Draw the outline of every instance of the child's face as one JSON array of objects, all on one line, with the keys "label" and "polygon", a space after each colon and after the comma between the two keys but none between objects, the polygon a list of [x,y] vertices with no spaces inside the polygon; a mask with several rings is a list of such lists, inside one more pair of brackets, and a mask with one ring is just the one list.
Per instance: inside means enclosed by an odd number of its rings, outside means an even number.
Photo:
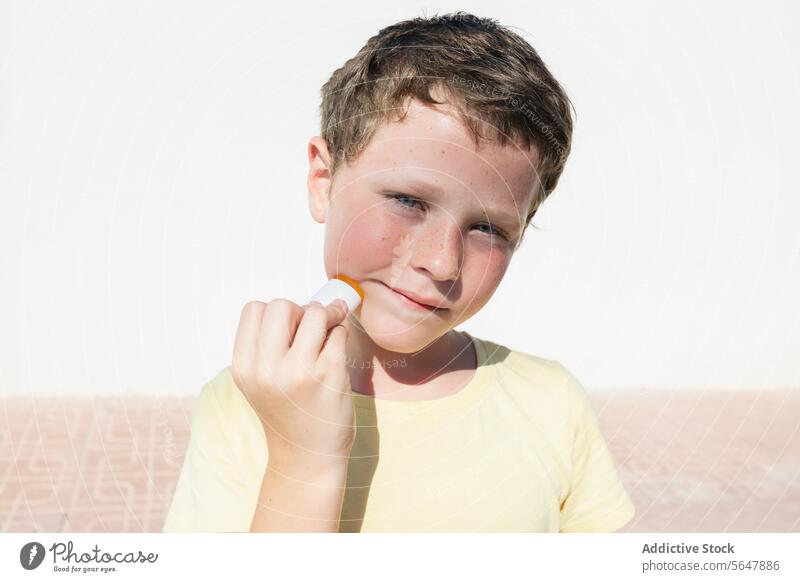
[{"label": "child's face", "polygon": [[[341,163],[332,182],[330,174],[331,160],[324,140],[317,135],[309,144],[310,171],[308,179],[312,217],[326,225],[324,259],[328,278],[340,273],[359,280],[366,296],[354,314],[367,334],[384,349],[406,353],[420,350],[478,312],[488,302],[505,274],[530,207],[537,182],[538,151],[535,146],[528,150],[485,142],[477,149],[468,131],[448,104],[431,106],[412,100],[405,120],[383,124],[352,165]],[[409,303],[390,288],[418,294],[442,309],[424,309]]]}]

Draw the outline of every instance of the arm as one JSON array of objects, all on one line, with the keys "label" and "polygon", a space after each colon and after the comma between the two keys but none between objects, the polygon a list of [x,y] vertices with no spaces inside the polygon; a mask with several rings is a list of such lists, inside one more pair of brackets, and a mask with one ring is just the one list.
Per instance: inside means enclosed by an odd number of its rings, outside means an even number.
[{"label": "arm", "polygon": [[261,421],[268,457],[263,468],[263,474],[250,524],[250,531],[286,531],[337,532],[346,484],[349,456],[356,432],[354,410],[345,363],[347,330],[341,323],[348,313],[348,304],[340,300],[326,307],[318,303],[299,306],[287,300],[277,299],[267,303],[253,301],[244,306],[237,331],[231,370],[235,385],[255,416]]},{"label": "arm", "polygon": [[[252,519],[260,482],[266,465],[266,453],[261,426],[230,377],[230,371],[226,368],[203,387],[196,401],[191,422],[191,434],[185,457],[162,532],[247,532]],[[264,459],[263,464],[257,463],[258,459]]]},{"label": "arm", "polygon": [[337,532],[346,484],[348,459],[324,462],[296,459],[290,463],[268,462],[264,475],[254,516],[250,528],[250,532]]}]

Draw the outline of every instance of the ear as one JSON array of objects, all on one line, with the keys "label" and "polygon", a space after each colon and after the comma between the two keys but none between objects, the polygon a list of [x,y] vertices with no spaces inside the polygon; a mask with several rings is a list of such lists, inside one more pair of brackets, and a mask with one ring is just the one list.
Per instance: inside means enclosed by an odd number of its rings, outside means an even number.
[{"label": "ear", "polygon": [[329,204],[332,184],[331,166],[331,160],[326,141],[320,136],[313,136],[309,142],[308,148],[309,166],[308,177],[309,209],[312,216],[317,223],[324,223],[326,218]]}]

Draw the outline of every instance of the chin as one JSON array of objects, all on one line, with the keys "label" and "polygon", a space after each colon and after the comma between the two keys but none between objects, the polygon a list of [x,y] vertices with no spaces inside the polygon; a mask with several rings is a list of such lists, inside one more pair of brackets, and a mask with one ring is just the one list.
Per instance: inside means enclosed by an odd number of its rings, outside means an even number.
[{"label": "chin", "polygon": [[415,353],[423,349],[447,333],[451,328],[442,325],[442,321],[433,321],[422,318],[417,321],[401,321],[384,310],[369,310],[368,305],[365,305],[358,317],[360,326],[375,344],[386,350],[399,353]]}]

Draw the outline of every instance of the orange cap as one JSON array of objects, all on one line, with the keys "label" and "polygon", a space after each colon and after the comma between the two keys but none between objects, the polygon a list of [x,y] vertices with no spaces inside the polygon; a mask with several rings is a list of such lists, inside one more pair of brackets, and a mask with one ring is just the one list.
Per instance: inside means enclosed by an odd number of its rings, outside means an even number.
[{"label": "orange cap", "polygon": [[364,297],[364,293],[361,287],[358,282],[351,278],[345,275],[339,274],[334,277],[334,278],[342,281],[346,283],[352,287],[359,295],[363,303]]}]

